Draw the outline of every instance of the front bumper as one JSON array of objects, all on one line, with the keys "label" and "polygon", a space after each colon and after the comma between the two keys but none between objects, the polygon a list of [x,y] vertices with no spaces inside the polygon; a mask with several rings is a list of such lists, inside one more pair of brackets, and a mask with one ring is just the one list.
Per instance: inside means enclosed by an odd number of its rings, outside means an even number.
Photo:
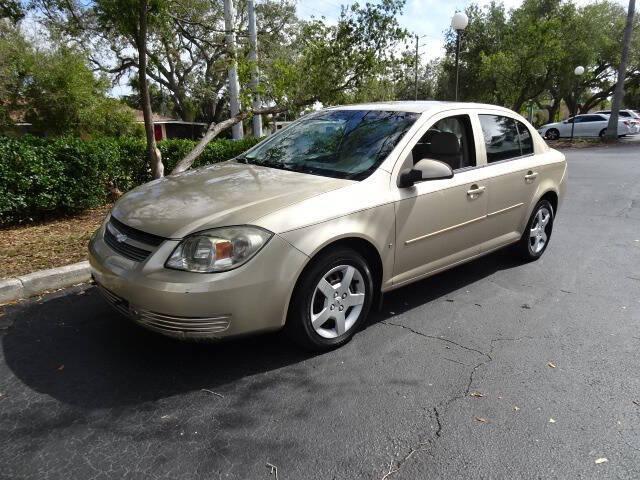
[{"label": "front bumper", "polygon": [[169,336],[183,338],[214,339],[278,329],[284,325],[289,300],[299,274],[308,258],[276,234],[255,257],[239,268],[226,272],[207,274],[177,271],[164,268],[164,263],[177,244],[178,240],[165,240],[146,260],[139,262],[123,257],[104,242],[104,225],[92,239],[89,246],[89,259],[93,277],[103,295],[116,309],[144,327]]}]

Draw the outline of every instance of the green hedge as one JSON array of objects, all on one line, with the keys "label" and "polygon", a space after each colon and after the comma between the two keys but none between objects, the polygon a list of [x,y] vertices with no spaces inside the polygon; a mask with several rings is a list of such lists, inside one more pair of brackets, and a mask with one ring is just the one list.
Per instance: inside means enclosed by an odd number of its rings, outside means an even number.
[{"label": "green hedge", "polygon": [[[152,179],[146,160],[145,141],[134,138],[104,138],[89,140],[67,137],[51,139],[27,136],[19,138],[0,137],[0,225],[56,214],[70,213],[103,205],[109,200],[109,184],[114,184],[123,192]],[[240,141],[220,140],[210,143],[195,163],[194,167],[226,160],[234,157],[254,145],[258,141],[252,137]],[[193,148],[196,142],[188,140],[167,140],[159,143],[166,171],[170,172],[174,165]]]}]

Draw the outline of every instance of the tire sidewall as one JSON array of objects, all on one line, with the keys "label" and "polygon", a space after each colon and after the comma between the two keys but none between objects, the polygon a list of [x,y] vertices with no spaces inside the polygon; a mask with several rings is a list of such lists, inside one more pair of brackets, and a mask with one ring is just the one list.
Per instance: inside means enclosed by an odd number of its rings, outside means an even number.
[{"label": "tire sidewall", "polygon": [[556,140],[560,138],[559,131],[556,129],[553,128],[546,131],[546,137],[550,140]]},{"label": "tire sidewall", "polygon": [[[360,328],[367,317],[373,301],[374,287],[371,271],[365,259],[354,250],[342,248],[321,256],[304,270],[294,290],[291,305],[288,314],[286,328],[296,341],[305,347],[317,350],[324,350],[337,347],[347,342],[356,331]],[[315,289],[321,278],[333,268],[340,265],[350,265],[357,269],[363,277],[365,292],[365,302],[358,318],[352,327],[342,335],[331,339],[320,336],[314,329],[311,323],[311,304]]]}]

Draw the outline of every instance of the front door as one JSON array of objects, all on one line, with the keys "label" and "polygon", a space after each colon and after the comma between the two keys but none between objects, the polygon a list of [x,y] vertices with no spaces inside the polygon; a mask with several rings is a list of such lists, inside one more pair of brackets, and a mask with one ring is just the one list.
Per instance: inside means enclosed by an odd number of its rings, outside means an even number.
[{"label": "front door", "polygon": [[[398,188],[399,199],[396,203],[396,252],[393,283],[399,285],[440,270],[479,254],[479,238],[485,234],[484,225],[487,210],[488,182],[486,169],[477,168],[476,141],[469,115],[440,114],[417,136],[418,140],[412,145],[411,152],[403,168],[427,158],[443,161],[449,164],[454,172],[454,178],[420,182],[409,188]],[[454,152],[433,143],[432,139],[447,135],[449,140],[453,138],[450,134],[456,134],[458,147]]]}]

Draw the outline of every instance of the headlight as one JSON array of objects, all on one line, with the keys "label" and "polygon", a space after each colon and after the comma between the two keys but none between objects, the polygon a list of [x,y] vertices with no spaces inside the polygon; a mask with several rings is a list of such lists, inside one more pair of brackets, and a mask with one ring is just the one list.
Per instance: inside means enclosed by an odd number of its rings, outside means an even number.
[{"label": "headlight", "polygon": [[173,269],[203,273],[220,272],[233,269],[247,262],[266,244],[273,234],[267,230],[251,226],[229,227],[219,228],[197,233],[185,238],[176,248],[167,261],[165,267]]}]

